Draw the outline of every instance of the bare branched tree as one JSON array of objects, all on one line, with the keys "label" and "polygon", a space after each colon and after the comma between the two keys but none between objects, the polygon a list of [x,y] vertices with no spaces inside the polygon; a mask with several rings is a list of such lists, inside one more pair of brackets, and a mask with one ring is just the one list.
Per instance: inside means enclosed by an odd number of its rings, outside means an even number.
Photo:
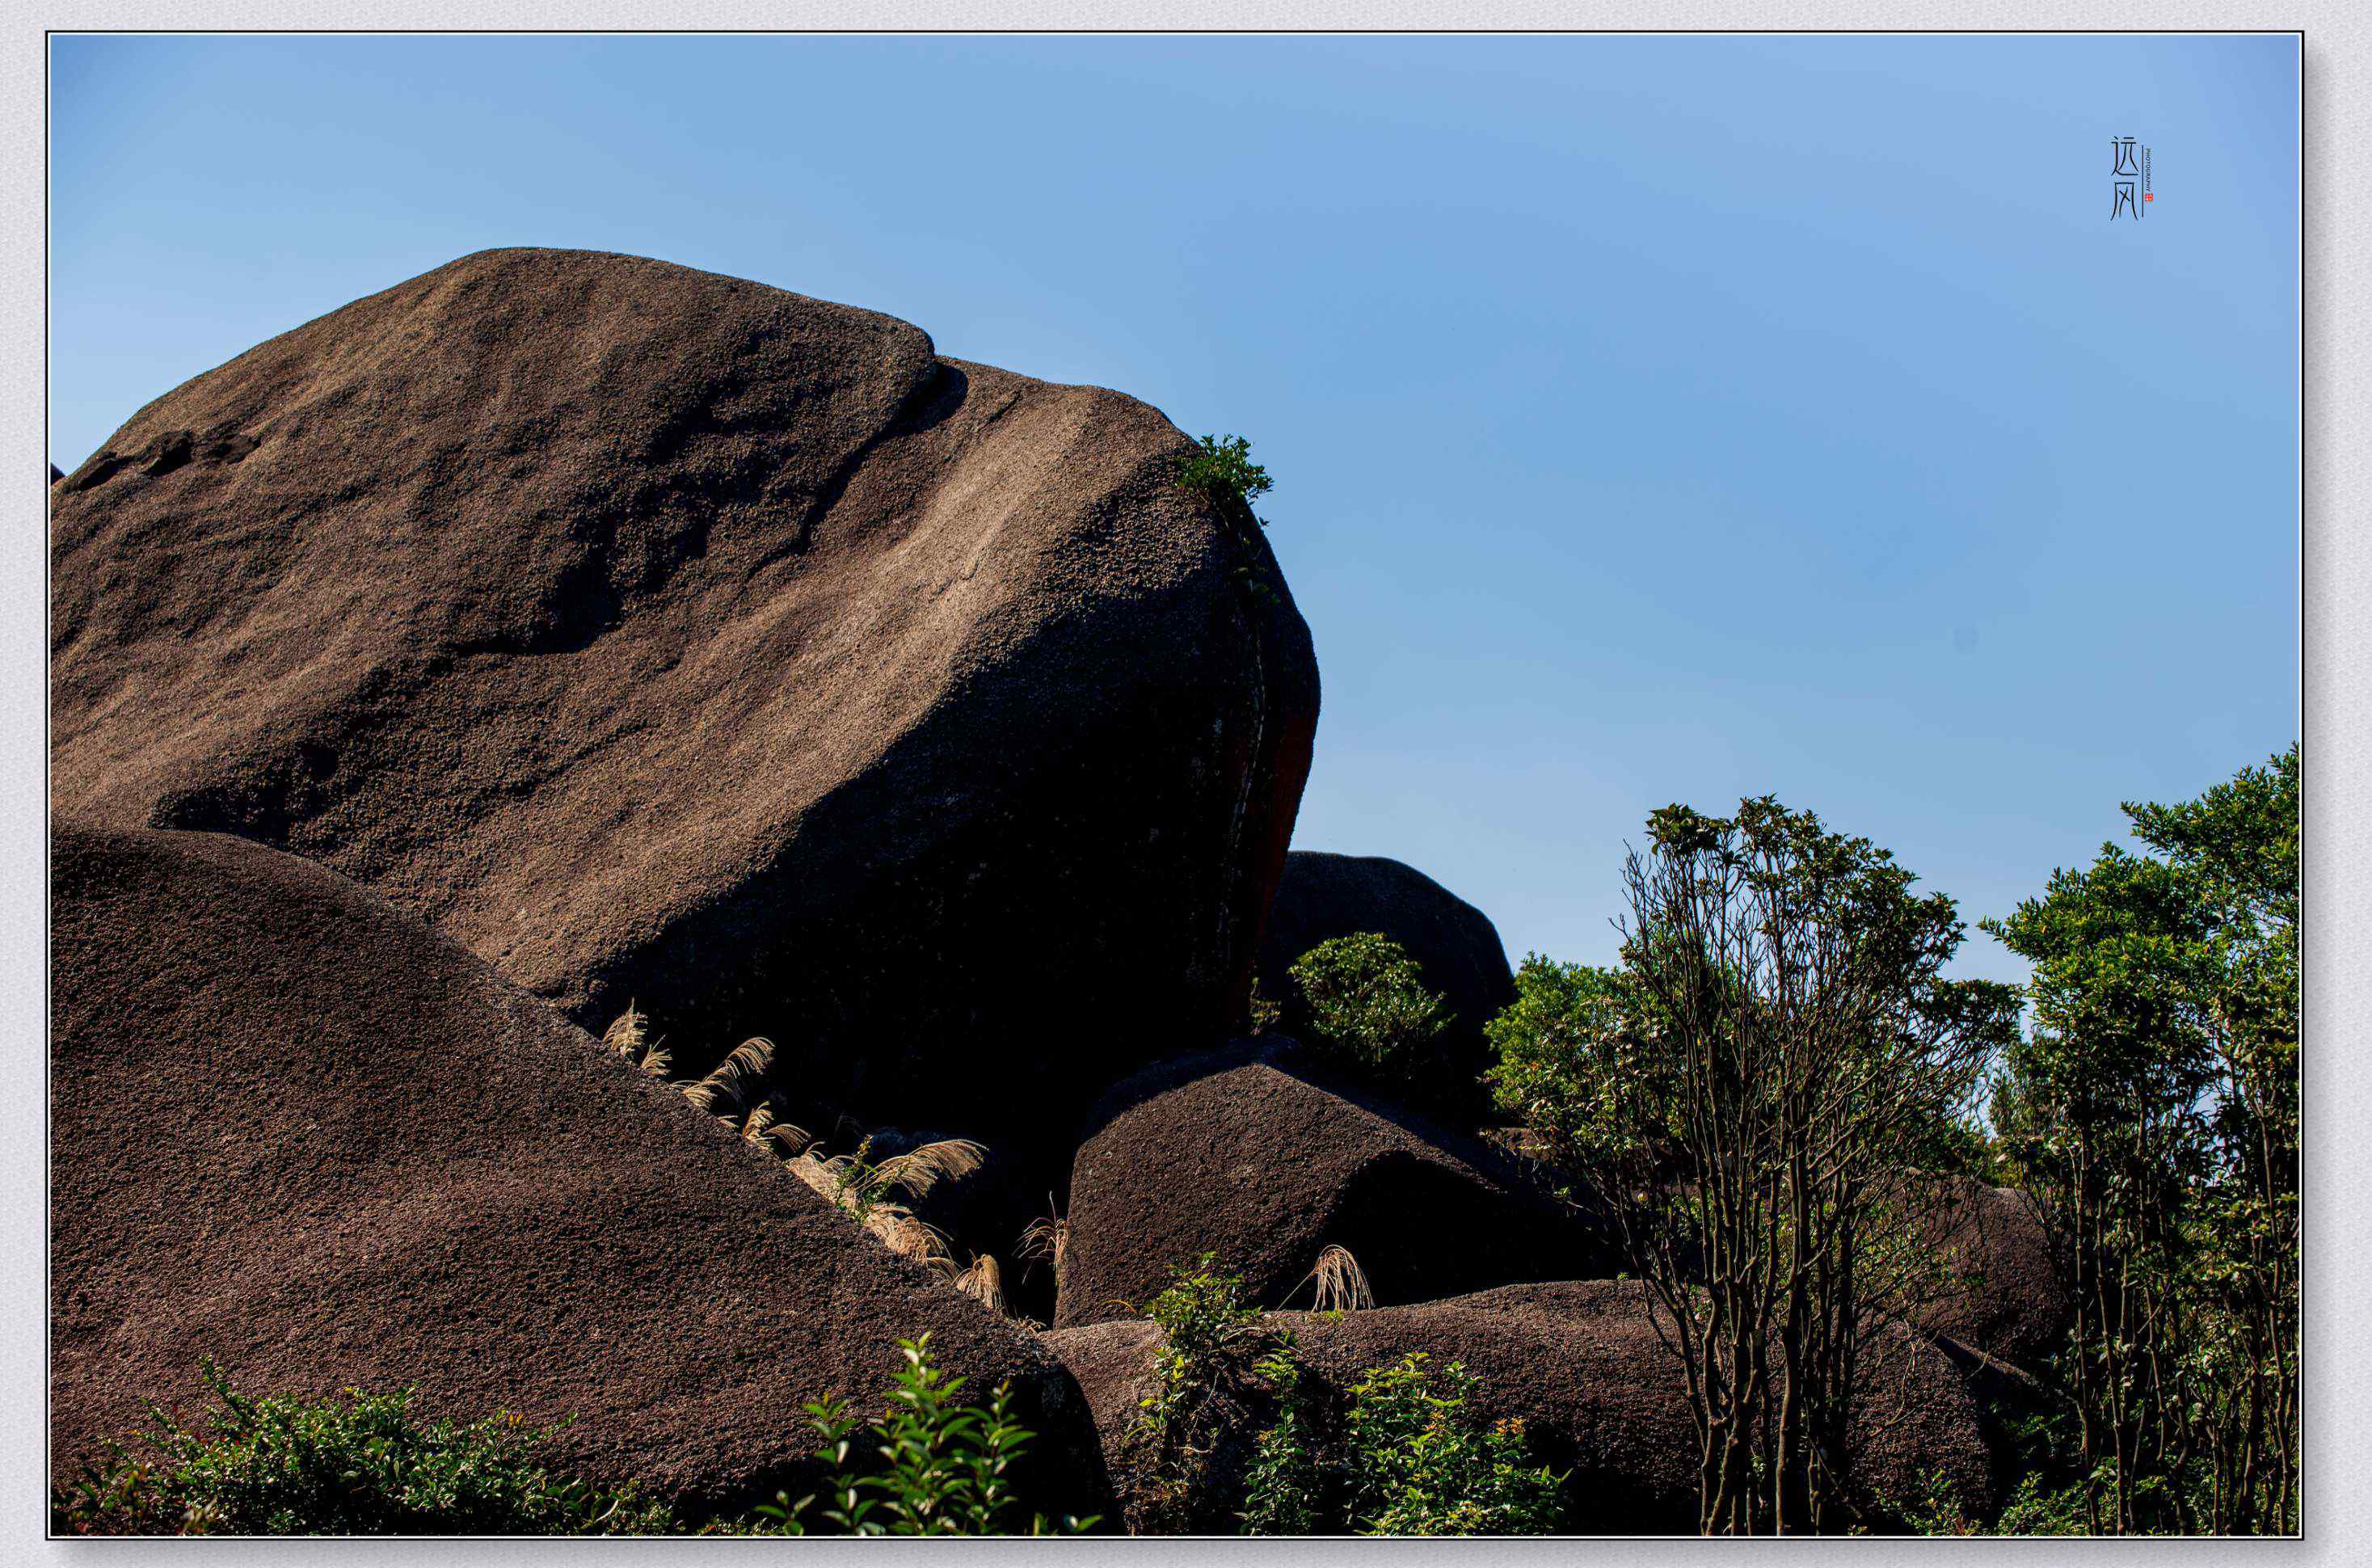
[{"label": "bare branched tree", "polygon": [[1855,1409],[1875,1333],[1938,1285],[1937,1259],[1902,1211],[1917,1187],[1907,1178],[1970,1117],[1988,1061],[2014,1031],[2017,1002],[2009,988],[1942,976],[1963,935],[1950,899],[1912,894],[1913,877],[1866,840],[1843,837],[1763,796],[1724,820],[1674,806],[1651,818],[1649,849],[1625,861],[1624,968],[1594,1047],[1606,1089],[1576,1152],[1646,1283],[1657,1330],[1682,1365],[1701,1445],[1700,1525],[1709,1534],[1838,1529],[1865,1502],[1849,1469],[1848,1432],[1868,1434],[1872,1412]]}]

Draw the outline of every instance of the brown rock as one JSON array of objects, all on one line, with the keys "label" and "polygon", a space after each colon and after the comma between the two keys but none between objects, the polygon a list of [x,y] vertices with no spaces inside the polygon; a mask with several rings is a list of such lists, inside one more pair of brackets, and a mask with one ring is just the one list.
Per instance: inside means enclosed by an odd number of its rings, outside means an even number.
[{"label": "brown rock", "polygon": [[[1697,1445],[1681,1368],[1647,1318],[1645,1288],[1634,1282],[1590,1281],[1512,1286],[1449,1301],[1348,1314],[1331,1321],[1308,1314],[1282,1314],[1278,1320],[1293,1330],[1309,1365],[1337,1388],[1413,1350],[1463,1364],[1479,1380],[1472,1412],[1485,1421],[1520,1418],[1542,1462],[1569,1475],[1573,1528],[1588,1533],[1695,1531]],[[1881,1333],[1865,1368],[1866,1414],[1857,1425],[1853,1459],[1858,1476],[1881,1496],[1913,1504],[1925,1499],[1929,1477],[1941,1470],[1949,1494],[1972,1518],[1990,1519],[1995,1499],[1981,1413],[1947,1357],[1905,1330]]]},{"label": "brown rock", "polygon": [[471,255],[277,337],[150,403],[58,487],[53,534],[53,785],[60,808],[116,825],[229,830],[318,860],[366,885],[597,1030],[636,998],[687,1068],[762,1031],[808,1090],[835,1089],[869,1120],[980,1130],[1084,1101],[1134,1063],[1215,1038],[1238,1012],[1306,772],[1319,693],[1308,633],[1255,528],[1176,486],[1183,435],[1138,401],[937,357],[923,331],[890,318],[642,258],[516,249]]},{"label": "brown rock", "polygon": [[[1632,1282],[1595,1281],[1513,1286],[1449,1300],[1326,1316],[1299,1312],[1271,1314],[1269,1324],[1290,1331],[1309,1376],[1305,1387],[1337,1408],[1363,1372],[1422,1351],[1437,1365],[1457,1360],[1478,1380],[1467,1414],[1479,1424],[1520,1419],[1535,1459],[1566,1475],[1567,1528],[1578,1534],[1694,1534],[1698,1446],[1680,1369],[1645,1316],[1644,1291]],[[1994,1495],[1979,1411],[1944,1354],[1904,1331],[1883,1334],[1867,1377],[1868,1412],[1859,1424],[1855,1460],[1865,1479],[1890,1496],[1925,1499],[1928,1478],[1941,1470],[1948,1493],[1974,1518],[1990,1518]],[[1157,1325],[1118,1321],[1052,1331],[1042,1338],[1078,1379],[1095,1413],[1109,1471],[1127,1489],[1141,1454],[1129,1438],[1135,1402],[1150,1390],[1162,1336]],[[1227,1432],[1220,1446],[1238,1458],[1203,1474],[1187,1506],[1205,1516],[1242,1505],[1242,1467],[1254,1454],[1253,1433]]]},{"label": "brown rock", "polygon": [[1115,1301],[1144,1305],[1168,1283],[1172,1267],[1207,1251],[1246,1282],[1248,1301],[1268,1309],[1312,1296],[1308,1279],[1323,1247],[1341,1245],[1355,1257],[1381,1304],[1423,1300],[1516,1281],[1595,1272],[1603,1249],[1572,1211],[1527,1187],[1506,1157],[1476,1139],[1449,1132],[1331,1075],[1292,1042],[1271,1038],[1149,1069],[1116,1088],[1097,1117],[1101,1128],[1079,1148],[1071,1176],[1068,1246],[1053,1321],[1063,1327],[1110,1318]]},{"label": "brown rock", "polygon": [[1444,994],[1455,1016],[1432,1048],[1432,1061],[1418,1072],[1413,1096],[1455,1120],[1471,1121],[1489,1113],[1489,1098],[1480,1078],[1494,1059],[1482,1035],[1482,1026],[1515,1000],[1514,980],[1498,933],[1487,916],[1414,868],[1389,858],[1296,851],[1289,854],[1261,942],[1256,970],[1263,995],[1283,1006],[1282,1033],[1308,1037],[1308,1008],[1288,972],[1295,960],[1327,940],[1363,932],[1378,933],[1400,944],[1422,970],[1427,988]]},{"label": "brown rock", "polygon": [[1034,1340],[883,1247],[781,1168],[454,946],[328,870],[228,836],[61,828],[52,842],[52,1473],[62,1480],[145,1424],[146,1398],[192,1418],[208,1400],[196,1372],[209,1355],[242,1391],[318,1394],[417,1384],[424,1413],[472,1419],[506,1408],[541,1423],[576,1417],[556,1444],[559,1463],[605,1480],[639,1479],[691,1506],[735,1506],[813,1479],[804,1402],[834,1393],[874,1405],[905,1339],[928,1331],[939,1360],[982,1392],[1009,1378],[1041,1439],[1022,1495],[1052,1513],[1105,1506],[1090,1417],[1073,1381]]},{"label": "brown rock", "polygon": [[2073,1315],[2054,1265],[2051,1241],[2034,1200],[2025,1193],[1962,1178],[1927,1180],[1922,1204],[1950,1275],[1947,1290],[1917,1313],[1919,1326],[1986,1355],[2029,1365],[2058,1350],[2073,1322]]}]

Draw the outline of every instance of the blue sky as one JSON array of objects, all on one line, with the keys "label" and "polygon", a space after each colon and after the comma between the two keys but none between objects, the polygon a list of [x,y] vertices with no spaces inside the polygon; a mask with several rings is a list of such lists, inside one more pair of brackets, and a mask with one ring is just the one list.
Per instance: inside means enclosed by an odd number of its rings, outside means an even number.
[{"label": "blue sky", "polygon": [[[2119,799],[2182,797],[2288,744],[2297,729],[2297,53],[2289,38],[327,39],[57,39],[52,57],[51,454],[71,470],[143,402],[273,333],[477,248],[532,243],[643,253],[893,313],[924,328],[944,354],[1134,393],[1192,432],[1243,432],[1277,481],[1262,513],[1319,648],[1326,703],[1296,845],[1404,858],[1490,912],[1512,953],[1608,959],[1622,854],[1653,807],[1771,792],[1879,842],[1974,917],[2005,911],[2120,830]],[[2111,220],[2110,136],[2148,145],[2156,195],[2144,221]],[[1973,932],[1961,972],[2017,979],[2021,966]]]}]

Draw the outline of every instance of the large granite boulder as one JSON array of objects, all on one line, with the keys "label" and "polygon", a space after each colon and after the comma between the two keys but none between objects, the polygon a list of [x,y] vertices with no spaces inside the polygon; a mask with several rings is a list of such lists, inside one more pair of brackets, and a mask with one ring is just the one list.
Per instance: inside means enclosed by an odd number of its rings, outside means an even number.
[{"label": "large granite boulder", "polygon": [[1453,1017],[1415,1074],[1411,1094],[1453,1120],[1470,1121],[1487,1115],[1490,1102],[1481,1076],[1494,1060],[1482,1034],[1483,1025],[1516,999],[1513,977],[1497,931],[1487,916],[1414,868],[1389,858],[1297,851],[1289,854],[1260,945],[1256,971],[1262,994],[1284,1009],[1279,1028],[1288,1035],[1306,1035],[1310,1026],[1306,1005],[1288,970],[1297,958],[1327,940],[1362,932],[1380,933],[1403,947],[1422,970],[1427,989],[1445,994]]},{"label": "large granite boulder", "polygon": [[506,1408],[541,1424],[573,1415],[554,1455],[564,1467],[608,1480],[638,1479],[690,1508],[732,1508],[816,1479],[804,1402],[838,1394],[873,1409],[904,1339],[928,1332],[937,1358],[982,1391],[1011,1379],[1040,1441],[1020,1493],[1049,1512],[1103,1510],[1105,1486],[1089,1414],[1072,1378],[1030,1336],[889,1249],[765,1155],[454,946],[331,871],[223,835],[64,828],[53,838],[50,1402],[52,1475],[63,1481],[146,1424],[146,1399],[192,1418],[210,1398],[197,1373],[209,1356],[241,1391],[322,1394],[417,1385],[424,1413],[473,1419]]},{"label": "large granite boulder", "polygon": [[1114,1317],[1116,1301],[1141,1307],[1166,1285],[1175,1266],[1213,1252],[1222,1269],[1243,1276],[1249,1301],[1266,1309],[1314,1299],[1313,1271],[1323,1249],[1339,1245],[1353,1254],[1378,1301],[1389,1305],[1450,1295],[1499,1284],[1596,1272],[1610,1257],[1600,1237],[1573,1210],[1533,1187],[1507,1157],[1482,1143],[1413,1115],[1336,1076],[1291,1041],[1273,1037],[1148,1068],[1111,1091],[1075,1159],[1054,1323],[1066,1327]]},{"label": "large granite boulder", "polygon": [[1216,1039],[1243,1008],[1261,921],[1284,860],[1314,732],[1319,686],[1308,633],[1249,512],[1179,487],[1183,435],[1142,401],[938,357],[920,329],[887,317],[643,258],[513,249],[471,255],[280,335],[151,402],[53,491],[52,777],[59,808],[111,825],[229,831],[317,860],[376,891],[596,1031],[636,1000],[684,1066],[700,1066],[750,1032],[776,1037],[784,1070],[873,1120],[982,1131],[1084,1102],[1134,1063]]}]

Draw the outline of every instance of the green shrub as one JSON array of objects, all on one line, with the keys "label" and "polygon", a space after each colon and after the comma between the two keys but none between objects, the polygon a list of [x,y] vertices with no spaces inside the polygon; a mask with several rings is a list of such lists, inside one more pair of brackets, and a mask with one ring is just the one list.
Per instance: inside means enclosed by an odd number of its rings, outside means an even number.
[{"label": "green shrub", "polygon": [[1415,1352],[1387,1366],[1368,1368],[1350,1388],[1335,1442],[1327,1444],[1315,1405],[1301,1396],[1297,1377],[1286,1381],[1279,1418],[1260,1438],[1245,1508],[1246,1527],[1255,1534],[1353,1533],[1383,1536],[1534,1535],[1555,1530],[1561,1518],[1560,1477],[1528,1462],[1522,1426],[1514,1421],[1481,1428],[1462,1413],[1476,1383],[1459,1362],[1432,1371],[1425,1353]]},{"label": "green shrub", "polygon": [[1376,933],[1360,933],[1328,940],[1302,956],[1289,969],[1306,1001],[1314,1045],[1361,1070],[1384,1077],[1411,1079],[1425,1068],[1425,1051],[1453,1020],[1443,995],[1424,989],[1421,969],[1399,944]]},{"label": "green shrub", "polygon": [[204,1432],[185,1428],[152,1402],[148,1408],[157,1430],[141,1435],[156,1457],[139,1460],[119,1446],[112,1461],[53,1498],[52,1521],[60,1533],[202,1535],[617,1534],[667,1531],[674,1525],[665,1505],[645,1499],[631,1486],[609,1490],[551,1475],[535,1458],[556,1429],[535,1429],[507,1412],[465,1426],[419,1423],[409,1413],[413,1390],[318,1401],[278,1396],[255,1399],[237,1393],[209,1360],[202,1374],[224,1404],[208,1411]]},{"label": "green shrub", "polygon": [[1143,1315],[1160,1326],[1166,1337],[1155,1362],[1158,1379],[1156,1391],[1144,1401],[1140,1422],[1157,1438],[1165,1436],[1175,1417],[1202,1395],[1236,1380],[1256,1358],[1264,1342],[1276,1336],[1262,1328],[1261,1311],[1244,1303],[1242,1278],[1219,1271],[1215,1254],[1203,1253],[1192,1262],[1174,1267],[1171,1283],[1145,1308]]},{"label": "green shrub", "polygon": [[1219,1269],[1215,1256],[1207,1253],[1173,1268],[1171,1283],[1142,1310],[1164,1333],[1155,1362],[1156,1382],[1128,1435],[1122,1487],[1127,1525],[1134,1534],[1210,1533],[1230,1528],[1238,1507],[1231,1493],[1238,1458],[1272,1409],[1276,1391],[1271,1378],[1278,1366],[1290,1365],[1290,1337],[1266,1325],[1259,1309],[1245,1303],[1242,1280]]},{"label": "green shrub", "polygon": [[[225,1404],[209,1414],[210,1435],[186,1430],[151,1404],[157,1460],[135,1460],[127,1452],[52,1498],[52,1525],[59,1534],[411,1535],[415,1534],[675,1534],[687,1528],[664,1504],[644,1498],[633,1485],[610,1490],[550,1473],[533,1457],[556,1429],[530,1429],[507,1413],[467,1426],[418,1424],[408,1414],[412,1391],[319,1401],[238,1395],[208,1362],[203,1373]],[[1098,1520],[1025,1516],[1008,1478],[1034,1434],[1013,1420],[1009,1387],[999,1387],[985,1409],[958,1402],[965,1381],[932,1365],[927,1336],[900,1344],[906,1363],[893,1377],[883,1415],[863,1424],[836,1399],[807,1406],[830,1475],[822,1490],[794,1501],[785,1493],[747,1519],[708,1521],[699,1533],[714,1535],[983,1535],[1084,1532]]]},{"label": "green shrub", "polygon": [[1249,513],[1251,502],[1273,487],[1265,468],[1249,460],[1249,441],[1241,436],[1221,437],[1206,434],[1192,451],[1180,455],[1177,479],[1180,486],[1203,495],[1223,505],[1231,503]]},{"label": "green shrub", "polygon": [[[824,1491],[795,1500],[781,1493],[751,1526],[726,1533],[770,1535],[938,1536],[1079,1533],[1097,1522],[1067,1516],[1052,1527],[1041,1514],[1023,1518],[1022,1506],[1011,1491],[1009,1470],[1034,1435],[1012,1419],[1010,1385],[998,1387],[986,1408],[960,1404],[957,1399],[967,1379],[942,1372],[929,1358],[928,1334],[900,1343],[905,1365],[894,1375],[884,1414],[862,1425],[842,1400],[827,1400],[805,1407],[822,1442],[819,1453],[833,1472]],[[819,1531],[809,1521],[810,1513],[827,1528]]]},{"label": "green shrub", "polygon": [[1498,1061],[1484,1075],[1498,1109],[1542,1134],[1557,1161],[1566,1164],[1636,1135],[1635,1103],[1650,1075],[1638,1059],[1643,1037],[1628,1024],[1636,1008],[1622,971],[1556,961],[1531,953],[1516,973],[1516,1000],[1483,1026],[1483,1034]]}]

